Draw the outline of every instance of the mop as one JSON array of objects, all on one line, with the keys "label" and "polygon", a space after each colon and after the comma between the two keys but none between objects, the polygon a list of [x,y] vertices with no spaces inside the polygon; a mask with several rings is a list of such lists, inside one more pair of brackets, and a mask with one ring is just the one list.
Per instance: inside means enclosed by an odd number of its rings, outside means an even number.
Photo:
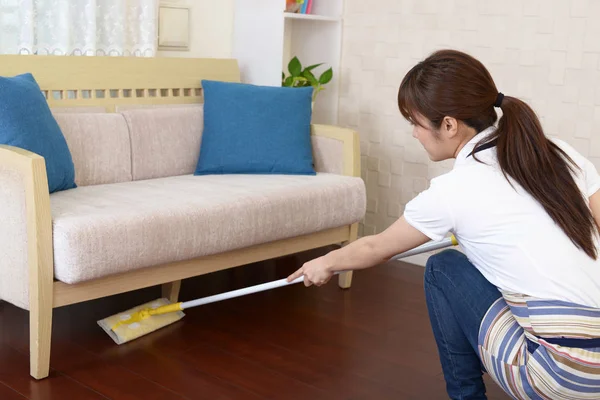
[{"label": "mop", "polygon": [[[304,281],[304,276],[300,277],[288,283],[286,278],[278,280],[207,297],[185,302],[171,303],[165,298],[158,299],[98,321],[99,326],[119,345],[128,342],[172,324],[182,319],[185,315],[182,310],[224,300],[295,284]],[[441,241],[428,243],[395,256],[390,260],[398,260],[410,256],[458,245],[455,237],[451,236]]]}]

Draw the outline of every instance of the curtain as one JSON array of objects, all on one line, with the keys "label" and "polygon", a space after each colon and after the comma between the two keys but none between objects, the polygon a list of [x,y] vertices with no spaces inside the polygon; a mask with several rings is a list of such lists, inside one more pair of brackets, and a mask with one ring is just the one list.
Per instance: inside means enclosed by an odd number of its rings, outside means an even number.
[{"label": "curtain", "polygon": [[9,54],[96,55],[153,57],[156,52],[157,18],[158,0],[0,0],[0,53]]}]

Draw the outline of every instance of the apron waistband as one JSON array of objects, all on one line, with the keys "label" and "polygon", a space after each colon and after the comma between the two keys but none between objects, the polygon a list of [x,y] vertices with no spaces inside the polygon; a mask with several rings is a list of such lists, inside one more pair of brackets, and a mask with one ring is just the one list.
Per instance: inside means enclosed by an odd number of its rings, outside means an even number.
[{"label": "apron waistband", "polygon": [[[563,347],[578,348],[582,349],[593,348],[600,348],[600,338],[547,338],[536,336],[539,339],[543,340],[549,344],[558,345]],[[536,346],[527,346],[531,349],[530,347],[537,348],[537,344],[529,340],[527,341]]]},{"label": "apron waistband", "polygon": [[590,348],[600,348],[600,338],[540,338],[548,343],[565,347],[578,348],[583,348],[581,349]]}]

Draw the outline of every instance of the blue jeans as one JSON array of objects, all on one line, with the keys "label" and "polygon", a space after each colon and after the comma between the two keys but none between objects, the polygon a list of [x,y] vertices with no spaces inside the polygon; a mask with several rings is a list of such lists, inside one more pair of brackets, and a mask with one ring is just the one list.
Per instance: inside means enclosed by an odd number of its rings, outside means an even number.
[{"label": "blue jeans", "polygon": [[451,399],[486,399],[483,377],[484,369],[479,356],[478,345],[478,334],[481,321],[489,308],[501,295],[497,288],[488,282],[478,270],[470,262],[465,255],[455,250],[446,250],[429,258],[426,267],[424,282],[427,305],[433,331],[436,341],[448,393]]}]

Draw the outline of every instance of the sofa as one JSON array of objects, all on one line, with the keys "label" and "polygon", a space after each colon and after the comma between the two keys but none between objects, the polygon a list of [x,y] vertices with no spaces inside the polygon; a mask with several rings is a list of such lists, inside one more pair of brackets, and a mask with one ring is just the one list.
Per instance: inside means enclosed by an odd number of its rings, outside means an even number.
[{"label": "sofa", "polygon": [[[204,114],[201,79],[240,82],[240,73],[236,60],[103,57],[0,56],[0,77],[30,72],[34,75],[65,138],[75,166],[76,188],[49,194],[44,157],[20,148],[0,145],[0,299],[30,311],[31,376],[39,380],[49,376],[52,309],[151,286],[162,285],[163,296],[175,303],[183,279],[332,244],[345,244],[357,239],[357,226],[366,212],[365,186],[361,179],[358,132],[334,126],[311,124],[311,140],[316,175],[256,174],[193,175],[200,153]],[[350,288],[351,272],[339,276],[339,287]]]}]

